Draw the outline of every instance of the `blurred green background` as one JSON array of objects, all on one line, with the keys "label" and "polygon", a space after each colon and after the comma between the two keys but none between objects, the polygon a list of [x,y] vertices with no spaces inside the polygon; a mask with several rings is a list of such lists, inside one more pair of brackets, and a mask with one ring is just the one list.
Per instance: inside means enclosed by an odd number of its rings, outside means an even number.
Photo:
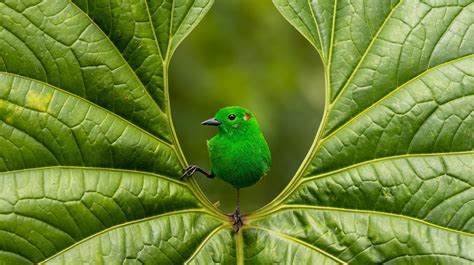
[{"label": "blurred green background", "polygon": [[[237,105],[249,108],[256,115],[272,151],[273,163],[271,172],[255,185],[241,190],[242,212],[249,212],[257,209],[269,202],[286,186],[303,160],[315,136],[324,109],[324,82],[323,67],[319,57],[314,49],[278,12],[270,0],[261,1],[247,0],[217,0],[208,14],[177,50],[170,65],[170,90],[173,119],[181,146],[189,163],[199,165],[205,169],[209,169],[209,164],[206,141],[217,132],[216,128],[200,125],[200,122],[213,116],[218,109],[226,106]],[[236,192],[232,186],[218,179],[209,179],[199,174],[195,174],[201,187],[212,202],[220,204],[219,208],[229,213],[234,210]]]}]

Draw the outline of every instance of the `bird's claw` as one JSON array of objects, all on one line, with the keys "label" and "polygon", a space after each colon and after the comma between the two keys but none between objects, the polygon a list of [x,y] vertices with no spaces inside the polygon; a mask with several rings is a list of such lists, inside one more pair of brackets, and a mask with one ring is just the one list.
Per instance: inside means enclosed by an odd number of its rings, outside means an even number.
[{"label": "bird's claw", "polygon": [[199,166],[193,165],[189,165],[184,171],[184,172],[181,177],[180,180],[182,180],[186,177],[190,177],[193,176],[196,171],[197,171],[198,167]]},{"label": "bird's claw", "polygon": [[243,223],[243,219],[240,213],[240,211],[236,210],[232,213],[228,214],[229,217],[232,217],[233,221],[233,226],[235,230],[236,234],[240,229],[241,226],[242,228]]}]

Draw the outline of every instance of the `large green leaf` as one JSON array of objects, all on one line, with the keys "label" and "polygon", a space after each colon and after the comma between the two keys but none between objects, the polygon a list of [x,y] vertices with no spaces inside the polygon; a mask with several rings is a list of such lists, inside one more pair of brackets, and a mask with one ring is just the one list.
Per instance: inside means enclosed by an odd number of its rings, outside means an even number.
[{"label": "large green leaf", "polygon": [[307,264],[374,263],[468,264],[474,262],[474,66],[474,3],[470,1],[383,1],[273,0],[283,16],[307,38],[320,55],[326,67],[326,107],[323,122],[305,161],[285,190],[272,203],[245,217],[245,223],[238,233],[234,233],[230,220],[207,201],[194,181],[184,182],[177,180],[186,162],[180,150],[171,120],[167,76],[168,65],[174,50],[210,8],[212,0],[31,1],[0,1],[0,172],[0,258],[1,264],[56,263],[211,263],[303,263]]}]

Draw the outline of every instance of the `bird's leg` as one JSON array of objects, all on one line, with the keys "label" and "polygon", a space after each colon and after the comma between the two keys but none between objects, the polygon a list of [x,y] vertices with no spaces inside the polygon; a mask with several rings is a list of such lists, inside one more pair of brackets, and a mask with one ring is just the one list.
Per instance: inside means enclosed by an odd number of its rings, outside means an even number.
[{"label": "bird's leg", "polygon": [[189,177],[193,176],[196,172],[199,172],[206,176],[206,177],[210,178],[214,178],[214,176],[212,173],[208,173],[199,167],[200,166],[194,165],[189,165],[184,171],[183,175],[181,176],[180,180],[184,179],[185,177]]},{"label": "bird's leg", "polygon": [[238,187],[237,190],[237,205],[235,211],[230,215],[233,219],[234,221],[233,225],[236,230],[234,231],[237,232],[238,232],[240,228],[243,224],[242,217],[240,214],[240,195]]}]

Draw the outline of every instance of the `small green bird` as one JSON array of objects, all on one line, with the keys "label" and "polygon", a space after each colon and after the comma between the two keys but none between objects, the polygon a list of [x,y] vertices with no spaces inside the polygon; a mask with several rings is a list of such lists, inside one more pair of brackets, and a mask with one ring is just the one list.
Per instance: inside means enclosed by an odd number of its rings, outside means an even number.
[{"label": "small green bird", "polygon": [[218,134],[216,135],[207,142],[211,165],[211,172],[207,173],[199,167],[195,165],[191,165],[186,168],[182,177],[191,176],[197,171],[211,178],[217,177],[229,183],[237,189],[237,206],[234,212],[230,215],[234,220],[234,225],[238,231],[242,224],[242,219],[240,213],[240,202],[239,189],[253,185],[261,179],[269,171],[271,164],[271,155],[270,150],[257,121],[253,114],[245,108],[235,106],[233,107],[226,107],[219,110],[214,117],[201,123],[203,125],[210,125],[217,126],[219,130]]}]

